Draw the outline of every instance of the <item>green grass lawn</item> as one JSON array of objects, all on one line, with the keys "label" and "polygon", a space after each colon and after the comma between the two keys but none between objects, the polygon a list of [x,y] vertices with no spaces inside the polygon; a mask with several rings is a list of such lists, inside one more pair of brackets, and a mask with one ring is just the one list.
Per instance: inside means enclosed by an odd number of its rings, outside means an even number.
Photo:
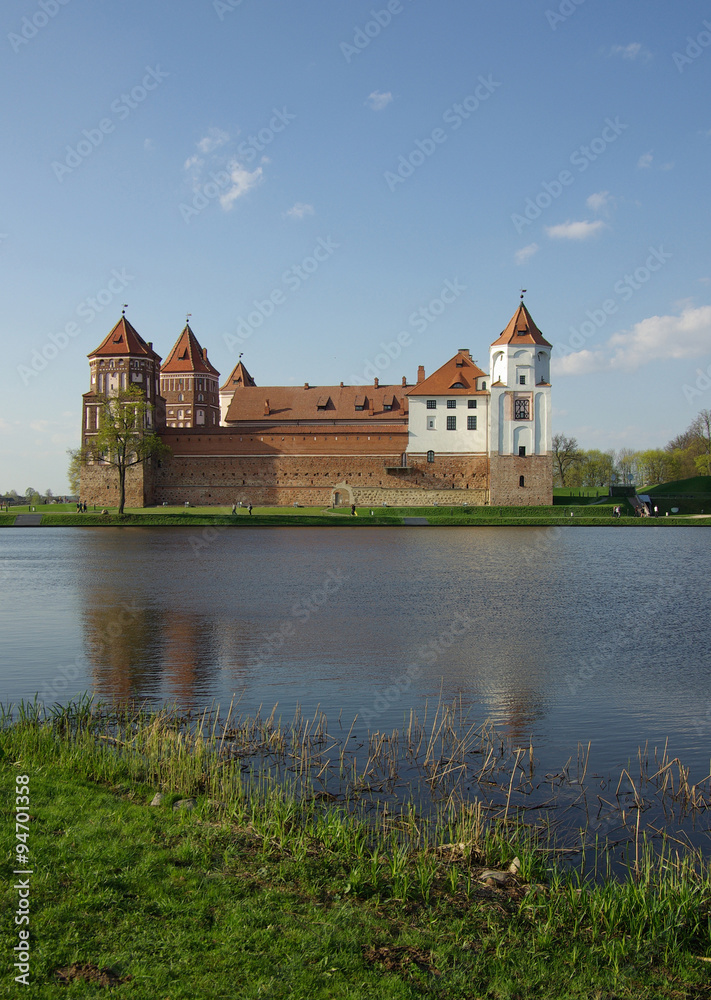
[{"label": "green grass lawn", "polygon": [[[14,786],[17,775],[28,775],[30,792],[31,986],[13,989],[6,958],[4,995],[46,999],[107,995],[97,980],[102,976],[117,997],[217,1000],[221,998],[329,1000],[437,998],[444,1000],[573,1000],[676,1000],[708,996],[711,989],[708,955],[711,950],[711,883],[707,868],[645,861],[637,878],[592,884],[559,869],[513,826],[496,828],[494,834],[457,846],[447,829],[424,850],[400,851],[395,835],[373,836],[367,820],[345,819],[338,803],[315,807],[280,794],[236,792],[218,807],[198,791],[194,811],[173,811],[172,806],[183,794],[195,794],[205,752],[204,744],[178,747],[169,727],[162,730],[163,750],[156,750],[157,731],[148,718],[144,724],[145,747],[126,742],[112,750],[111,728],[78,732],[66,713],[49,722],[25,721],[0,731],[0,772],[6,793],[2,798],[3,911],[12,915],[19,903],[14,884]],[[157,786],[146,771],[153,752],[163,761],[165,801],[158,808],[149,805]],[[483,880],[483,869],[505,871],[516,854],[521,862],[519,874],[500,885]],[[4,919],[0,935],[6,957],[17,943],[17,928]]]},{"label": "green grass lawn", "polygon": [[711,476],[699,476],[681,480],[662,484],[649,487],[639,488],[638,492],[649,494],[650,496],[699,495],[705,495],[711,497]]},{"label": "green grass lawn", "polygon": [[[181,527],[302,526],[371,527],[402,525],[404,518],[425,517],[430,525],[453,526],[601,526],[682,525],[707,526],[709,521],[681,516],[665,516],[668,509],[679,504],[681,515],[697,513],[697,505],[693,502],[659,499],[660,515],[658,519],[637,519],[625,498],[615,498],[611,503],[556,503],[551,506],[473,506],[359,506],[355,517],[351,516],[350,507],[330,508],[316,507],[253,507],[251,516],[246,508],[238,508],[233,516],[231,506],[165,506],[142,508],[127,508],[121,518],[115,506],[102,515],[100,507],[93,506],[84,514],[77,514],[74,505],[46,505],[38,507],[36,512],[42,515],[42,527],[83,526],[168,526]],[[16,515],[29,511],[25,506],[12,508],[10,513],[0,515],[0,527],[13,525]],[[623,518],[613,518],[613,509],[617,504],[622,508]]]}]

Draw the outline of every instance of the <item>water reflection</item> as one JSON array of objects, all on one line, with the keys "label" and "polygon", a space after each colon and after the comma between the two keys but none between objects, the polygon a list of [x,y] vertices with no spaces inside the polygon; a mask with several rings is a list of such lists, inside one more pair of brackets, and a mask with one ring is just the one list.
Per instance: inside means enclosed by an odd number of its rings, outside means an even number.
[{"label": "water reflection", "polygon": [[491,718],[518,742],[563,761],[590,738],[600,767],[624,765],[639,744],[662,745],[669,735],[674,754],[708,764],[711,625],[706,606],[709,553],[703,529],[256,529],[224,530],[202,549],[190,544],[192,532],[181,529],[42,529],[0,533],[0,551],[14,565],[15,593],[12,607],[1,607],[4,700],[31,696],[56,674],[57,663],[86,662],[86,672],[75,684],[104,698],[179,702],[181,706],[201,707],[216,699],[227,705],[235,692],[245,712],[275,705],[289,719],[298,702],[311,714],[319,704],[331,719],[369,716],[370,725],[383,729],[401,726],[410,709],[458,697],[477,719]]}]

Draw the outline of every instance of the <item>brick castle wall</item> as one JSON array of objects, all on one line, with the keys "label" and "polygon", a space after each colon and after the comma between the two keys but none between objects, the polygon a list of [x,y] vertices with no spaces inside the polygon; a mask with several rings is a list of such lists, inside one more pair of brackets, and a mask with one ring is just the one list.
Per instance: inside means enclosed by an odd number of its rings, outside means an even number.
[{"label": "brick castle wall", "polygon": [[[83,465],[81,471],[80,499],[88,504],[102,507],[117,507],[119,503],[119,481],[118,472],[114,467],[97,464]],[[126,507],[143,507],[153,503],[152,477],[153,469],[149,463],[129,468],[126,473],[125,502]]]},{"label": "brick castle wall", "polygon": [[[553,463],[550,455],[532,456],[502,456],[493,454],[489,457],[490,467],[490,504],[511,506],[520,505],[551,505],[553,493]],[[524,486],[519,485],[520,476],[524,476]]]},{"label": "brick castle wall", "polygon": [[[365,456],[283,455],[240,456],[185,454],[174,453],[155,470],[153,497],[155,503],[206,505],[239,502],[261,505],[290,505],[296,502],[309,505],[330,505],[335,490],[342,494],[341,502],[388,503],[393,496],[400,505],[423,504],[430,502],[467,503],[485,503],[488,489],[488,469],[486,456],[441,458],[432,463],[410,458],[408,469],[402,469],[400,453],[387,457]],[[443,498],[433,497],[427,500],[422,495],[423,491],[436,491]],[[348,487],[353,491],[354,500],[345,499]]]},{"label": "brick castle wall", "polygon": [[[435,462],[427,463],[425,455],[408,455],[408,468],[402,468],[402,440],[395,434],[397,450],[378,454],[276,454],[276,442],[260,441],[261,434],[246,442],[233,433],[203,434],[185,431],[161,435],[173,453],[160,462],[127,470],[126,506],[133,507],[162,504],[227,505],[237,502],[259,506],[331,506],[336,492],[341,504],[409,506],[446,505],[548,505],[552,503],[552,462],[550,456],[435,456]],[[81,500],[100,506],[118,506],[118,475],[114,468],[91,464],[82,469]],[[269,453],[235,455],[236,448],[247,444],[250,449],[270,449]],[[385,441],[375,442],[372,434],[368,449],[382,448]],[[519,486],[519,477],[524,475],[524,486]]]}]

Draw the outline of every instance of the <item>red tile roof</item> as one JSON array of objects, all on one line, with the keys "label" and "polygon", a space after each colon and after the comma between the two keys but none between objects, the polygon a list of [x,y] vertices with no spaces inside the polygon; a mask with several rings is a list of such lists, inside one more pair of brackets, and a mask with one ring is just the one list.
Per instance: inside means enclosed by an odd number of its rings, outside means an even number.
[{"label": "red tile roof", "polygon": [[174,374],[195,373],[201,375],[208,374],[219,376],[217,369],[207,360],[207,350],[202,348],[190,327],[186,325],[160,370],[162,374]]},{"label": "red tile roof", "polygon": [[227,378],[221,389],[225,391],[238,385],[243,387],[250,386],[256,386],[256,383],[243,364],[240,360],[233,370]]},{"label": "red tile roof", "polygon": [[520,306],[499,338],[493,342],[492,346],[496,345],[514,343],[533,343],[549,347],[553,347],[543,336],[533,320],[525,305],[521,302]]},{"label": "red tile roof", "polygon": [[477,392],[485,394],[485,390],[476,390],[476,378],[486,378],[486,373],[482,371],[472,359],[468,350],[462,349],[451,359],[438,369],[431,375],[407,390],[407,394],[415,396],[450,395],[470,395]]},{"label": "red tile roof", "polygon": [[152,345],[145,342],[123,314],[121,318],[104,340],[88,357],[92,358],[98,356],[139,356],[148,357],[160,362],[160,356],[152,349]]},{"label": "red tile roof", "polygon": [[[361,423],[376,420],[401,422],[405,419],[409,404],[402,386],[382,385],[376,388],[359,386],[259,387],[251,385],[237,387],[225,417],[226,424],[233,425],[239,422],[345,421]],[[384,409],[389,404],[393,409]]]}]

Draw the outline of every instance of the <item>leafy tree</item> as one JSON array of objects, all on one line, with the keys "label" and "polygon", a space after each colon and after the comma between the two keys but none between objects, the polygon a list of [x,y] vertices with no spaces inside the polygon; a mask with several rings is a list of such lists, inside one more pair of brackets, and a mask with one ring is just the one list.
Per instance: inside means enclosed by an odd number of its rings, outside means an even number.
[{"label": "leafy tree", "polygon": [[83,454],[81,449],[68,449],[67,453],[69,456],[69,466],[67,472],[67,478],[69,483],[70,493],[77,496],[80,494],[80,489],[81,469],[83,458]]},{"label": "leafy tree", "polygon": [[552,437],[552,442],[554,458],[554,476],[558,484],[563,487],[571,484],[565,481],[569,471],[579,457],[579,452],[577,442],[575,438],[567,438],[561,434],[557,434]]},{"label": "leafy tree", "polygon": [[37,494],[36,488],[29,486],[25,491],[25,498],[27,499],[28,503],[31,502],[33,496]]},{"label": "leafy tree", "polygon": [[645,485],[658,485],[670,479],[671,457],[667,451],[660,449],[649,449],[638,454],[638,465],[641,478]]},{"label": "leafy tree", "polygon": [[81,454],[81,461],[99,462],[117,469],[119,483],[119,515],[124,513],[126,476],[128,469],[165,454],[170,450],[152,429],[152,406],[137,387],[132,386],[108,397],[102,403],[99,410],[98,433],[90,437]]},{"label": "leafy tree", "polygon": [[586,453],[587,464],[586,471],[586,475],[587,481],[585,485],[598,487],[607,486],[611,483],[611,478],[616,469],[614,452],[605,452],[595,449]]},{"label": "leafy tree", "polygon": [[627,484],[634,480],[637,462],[637,453],[631,449],[623,448],[617,453],[616,460],[617,470],[623,484]]},{"label": "leafy tree", "polygon": [[699,472],[704,475],[711,475],[711,410],[702,410],[692,424],[690,428],[694,433],[700,452],[695,458],[695,465]]}]

